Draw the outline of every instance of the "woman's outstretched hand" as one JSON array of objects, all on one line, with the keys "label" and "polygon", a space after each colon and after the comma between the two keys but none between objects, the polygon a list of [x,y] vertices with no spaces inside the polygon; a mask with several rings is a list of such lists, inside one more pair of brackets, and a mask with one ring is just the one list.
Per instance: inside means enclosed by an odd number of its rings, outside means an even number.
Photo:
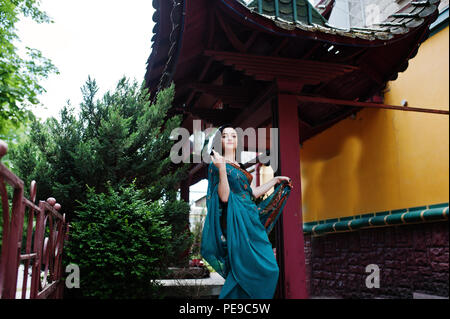
[{"label": "woman's outstretched hand", "polygon": [[224,169],[226,168],[225,163],[226,163],[224,157],[219,154],[219,153],[214,150],[212,150],[212,153],[211,158],[213,163],[219,170]]},{"label": "woman's outstretched hand", "polygon": [[289,177],[281,176],[276,176],[268,182],[262,185],[258,186],[251,186],[254,197],[257,198],[262,195],[266,193],[273,187],[277,184],[280,183],[287,183],[290,188],[293,189],[293,187],[291,183],[291,179]]},{"label": "woman's outstretched hand", "polygon": [[291,188],[292,189],[293,189],[292,182],[291,184],[291,179],[289,177],[283,176],[277,176],[276,178],[275,176],[276,182],[277,184],[283,182],[289,183],[288,184]]}]

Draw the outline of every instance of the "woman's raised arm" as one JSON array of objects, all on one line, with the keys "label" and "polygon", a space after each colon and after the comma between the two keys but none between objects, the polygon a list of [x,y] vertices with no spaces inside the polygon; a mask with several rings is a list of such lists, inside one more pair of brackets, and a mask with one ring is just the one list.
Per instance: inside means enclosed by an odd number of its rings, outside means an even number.
[{"label": "woman's raised arm", "polygon": [[219,178],[218,193],[219,197],[222,202],[228,202],[228,199],[230,190],[227,177],[225,159],[215,151],[213,149],[213,154],[215,155],[211,156],[213,163],[219,170]]},{"label": "woman's raised arm", "polygon": [[282,176],[278,176],[276,177],[275,177],[268,182],[260,186],[256,187],[252,187],[251,186],[254,197],[257,198],[263,195],[269,191],[273,186],[282,181],[285,180],[290,183],[291,179],[288,177]]}]

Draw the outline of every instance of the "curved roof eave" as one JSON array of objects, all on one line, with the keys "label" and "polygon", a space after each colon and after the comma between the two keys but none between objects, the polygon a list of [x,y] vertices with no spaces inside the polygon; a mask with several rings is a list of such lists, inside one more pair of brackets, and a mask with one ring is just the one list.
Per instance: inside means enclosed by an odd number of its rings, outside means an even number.
[{"label": "curved roof eave", "polygon": [[262,14],[256,10],[249,8],[239,1],[233,0],[219,0],[231,12],[239,19],[246,23],[252,24],[257,28],[280,36],[293,37],[299,36],[304,38],[308,38],[320,40],[335,44],[357,46],[382,46],[399,39],[425,24],[431,24],[437,17],[439,0],[410,1],[401,11],[391,15],[384,21],[371,27],[355,27],[348,29],[342,29],[331,25],[327,23],[323,26],[313,23],[309,25],[299,21],[294,23],[275,16]]},{"label": "curved roof eave", "polygon": [[[158,56],[168,57],[161,69],[161,75],[157,85],[153,89],[153,93],[157,92],[163,88],[168,86],[171,82],[176,69],[176,61],[178,57],[183,34],[184,22],[185,0],[175,0],[171,1],[163,0],[153,0],[152,4],[155,11],[152,18],[155,23],[153,30],[154,34],[151,41],[153,42],[151,54],[147,60],[147,71],[144,77],[146,83],[146,87],[150,87],[149,79],[150,75],[158,66],[154,65]],[[167,11],[166,13],[170,18],[171,31],[165,33],[169,33],[167,39],[169,43],[167,52],[159,52],[159,49],[163,36],[161,29],[163,28],[161,17],[163,10]],[[152,98],[155,98],[154,93]]]}]

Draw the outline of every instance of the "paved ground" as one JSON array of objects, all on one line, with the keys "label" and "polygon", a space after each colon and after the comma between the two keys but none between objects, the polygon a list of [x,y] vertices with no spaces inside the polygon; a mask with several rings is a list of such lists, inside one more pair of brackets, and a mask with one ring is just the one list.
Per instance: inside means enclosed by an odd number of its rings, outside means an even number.
[{"label": "paved ground", "polygon": [[187,296],[195,298],[196,297],[203,297],[207,296],[211,297],[218,296],[225,281],[217,272],[210,273],[210,278],[194,279],[175,279],[155,280],[155,282],[159,283],[166,287],[165,292],[171,297],[185,297]]}]

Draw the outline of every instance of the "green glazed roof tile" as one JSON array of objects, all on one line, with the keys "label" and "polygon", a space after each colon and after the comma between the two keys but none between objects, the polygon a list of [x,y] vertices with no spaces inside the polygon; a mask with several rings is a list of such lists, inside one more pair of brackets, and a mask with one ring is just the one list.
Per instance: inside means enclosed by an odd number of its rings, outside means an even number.
[{"label": "green glazed roof tile", "polygon": [[316,227],[315,228],[314,226],[312,231],[317,234],[330,232],[334,230],[333,229],[332,224],[321,224]]},{"label": "green glazed roof tile", "polygon": [[383,216],[378,216],[369,218],[369,223],[374,226],[382,225],[386,225],[385,221],[385,217],[389,215],[385,215]]},{"label": "green glazed roof tile", "polygon": [[369,217],[365,217],[367,218],[362,218],[355,220],[351,222],[351,228],[354,230],[362,227],[366,227],[370,226],[369,221]]},{"label": "green glazed roof tile", "polygon": [[448,221],[449,211],[449,203],[441,203],[426,206],[420,206],[394,210],[389,215],[389,211],[365,214],[353,216],[341,217],[338,222],[337,219],[328,219],[324,221],[320,221],[305,223],[303,229],[304,233],[311,233],[314,235],[320,235],[330,233],[346,231],[354,231],[363,228],[367,228],[381,226],[388,226],[431,221]]},{"label": "green glazed roof tile", "polygon": [[429,205],[429,207],[430,209],[435,208],[439,208],[444,207],[444,208],[450,205],[448,204],[450,203],[440,203],[442,204],[437,204]]},{"label": "green glazed roof tile", "polygon": [[339,218],[339,221],[348,221],[354,219],[354,216],[345,216],[347,217],[343,217]]},{"label": "green glazed roof tile", "polygon": [[[292,23],[294,22],[308,24],[312,23],[324,26],[327,21],[307,0],[255,0],[248,4],[248,8],[265,15],[279,18]],[[310,22],[308,18],[309,14],[312,17]],[[294,10],[294,3],[296,6],[296,12]]]},{"label": "green glazed roof tile", "polygon": [[[391,213],[392,214],[402,213],[407,212],[407,209],[398,209],[396,210],[392,210]],[[426,209],[426,207],[422,208],[425,209]]]}]

